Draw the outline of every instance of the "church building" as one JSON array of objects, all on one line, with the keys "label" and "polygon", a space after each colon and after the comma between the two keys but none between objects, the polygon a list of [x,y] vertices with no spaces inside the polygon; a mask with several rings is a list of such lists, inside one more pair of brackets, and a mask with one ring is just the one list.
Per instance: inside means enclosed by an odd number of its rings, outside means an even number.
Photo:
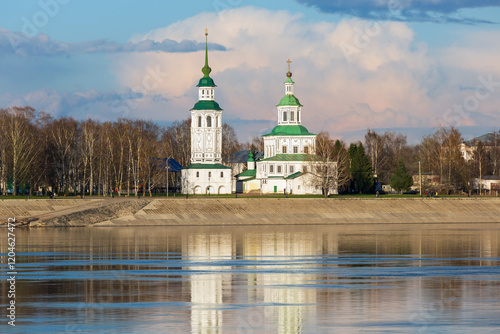
[{"label": "church building", "polygon": [[191,110],[191,164],[182,169],[182,190],[183,194],[230,194],[232,190],[232,182],[231,167],[222,165],[222,110],[219,105],[215,100],[215,84],[212,78],[210,77],[211,69],[208,64],[208,31],[206,31],[206,42],[205,65],[202,69],[203,76],[197,85],[199,94],[198,101]]},{"label": "church building", "polygon": [[316,134],[312,134],[302,124],[302,105],[294,94],[294,83],[290,67],[291,60],[288,60],[288,69],[287,78],[285,82],[285,95],[277,105],[278,113],[278,124],[270,133],[263,135],[264,147],[264,157],[256,162],[251,151],[247,165],[247,170],[238,175],[237,191],[247,193],[275,193],[300,194],[322,194],[322,189],[317,180],[317,176],[313,173],[319,161],[315,154],[316,140]]}]

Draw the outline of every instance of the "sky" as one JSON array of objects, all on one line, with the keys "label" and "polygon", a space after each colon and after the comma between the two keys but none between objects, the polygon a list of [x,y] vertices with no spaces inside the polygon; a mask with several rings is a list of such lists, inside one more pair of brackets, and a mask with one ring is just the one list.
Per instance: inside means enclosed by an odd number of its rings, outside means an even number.
[{"label": "sky", "polygon": [[115,120],[122,117],[152,120],[164,126],[190,117],[189,111],[197,100],[197,82],[202,77],[205,43],[204,28],[209,30],[209,61],[217,88],[216,99],[224,110],[223,120],[233,126],[242,142],[270,131],[277,123],[276,105],[283,96],[287,69],[287,60],[291,58],[295,93],[303,105],[302,124],[312,132],[328,131],[333,137],[351,141],[362,139],[367,129],[391,130],[406,133],[410,143],[417,143],[425,135],[442,126],[457,126],[468,139],[500,128],[500,0],[272,0],[147,1],[117,0],[3,0],[0,4],[0,108],[28,105],[57,117],[69,116],[79,119]]}]

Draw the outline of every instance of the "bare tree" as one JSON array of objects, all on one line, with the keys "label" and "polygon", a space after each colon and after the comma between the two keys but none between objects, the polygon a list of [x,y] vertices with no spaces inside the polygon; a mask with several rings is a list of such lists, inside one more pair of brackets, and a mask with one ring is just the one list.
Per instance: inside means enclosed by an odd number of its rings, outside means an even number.
[{"label": "bare tree", "polygon": [[465,162],[460,151],[460,143],[464,141],[458,129],[453,128],[447,129],[441,128],[431,135],[423,138],[420,148],[420,159],[424,162],[423,167],[424,171],[434,173],[439,175],[442,189],[441,190],[447,193],[456,191],[460,188],[464,188]]},{"label": "bare tree", "polygon": [[18,195],[18,188],[19,184],[26,181],[29,171],[33,166],[34,160],[35,162],[40,151],[40,147],[35,141],[37,129],[34,124],[36,118],[36,114],[34,109],[30,107],[14,107],[8,109],[5,119],[5,130],[7,149],[10,150],[12,181],[12,190],[14,195]]},{"label": "bare tree", "polygon": [[328,195],[336,190],[342,189],[350,181],[350,175],[348,169],[348,159],[345,144],[338,140],[334,142],[330,137],[328,132],[321,132],[316,139],[316,146],[315,155],[310,155],[310,170],[314,173],[314,177],[312,179],[312,185],[321,187],[324,196],[328,198]]}]

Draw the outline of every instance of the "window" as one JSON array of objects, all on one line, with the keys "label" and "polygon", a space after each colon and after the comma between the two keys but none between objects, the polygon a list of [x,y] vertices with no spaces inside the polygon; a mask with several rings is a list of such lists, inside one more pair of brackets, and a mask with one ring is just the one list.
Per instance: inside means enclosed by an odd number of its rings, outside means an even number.
[{"label": "window", "polygon": [[300,122],[300,111],[297,111],[297,122]]},{"label": "window", "polygon": [[290,117],[290,121],[292,121],[293,123],[295,114],[292,110]]},{"label": "window", "polygon": [[299,184],[298,186],[298,190],[300,190],[301,186]]},{"label": "window", "polygon": [[306,173],[307,173],[307,166],[303,166],[303,172]]},{"label": "window", "polygon": [[294,146],[293,149],[293,153],[298,153],[298,146]]},{"label": "window", "polygon": [[309,154],[309,147],[307,146],[304,147],[304,152],[305,154]]},{"label": "window", "polygon": [[287,153],[287,146],[283,146],[282,149],[282,153],[285,154]]},{"label": "window", "polygon": [[200,115],[198,118],[198,127],[202,127],[202,118]]},{"label": "window", "polygon": [[290,167],[289,165],[289,170],[290,174],[293,174],[294,172],[294,167],[292,164]]},{"label": "window", "polygon": [[224,173],[222,171],[220,174],[221,179],[222,178],[224,177]]},{"label": "window", "polygon": [[196,172],[196,177],[199,178],[199,172]]},{"label": "window", "polygon": [[207,127],[212,127],[212,120],[211,116],[207,116]]},{"label": "window", "polygon": [[208,175],[209,179],[211,176],[211,172],[209,172]]},{"label": "window", "polygon": [[283,112],[283,122],[287,122],[287,112]]},{"label": "window", "polygon": [[282,173],[282,166],[280,165],[278,166],[277,167],[277,173],[280,174]]},{"label": "window", "polygon": [[274,173],[274,165],[270,165],[269,171],[271,172],[269,173]]}]

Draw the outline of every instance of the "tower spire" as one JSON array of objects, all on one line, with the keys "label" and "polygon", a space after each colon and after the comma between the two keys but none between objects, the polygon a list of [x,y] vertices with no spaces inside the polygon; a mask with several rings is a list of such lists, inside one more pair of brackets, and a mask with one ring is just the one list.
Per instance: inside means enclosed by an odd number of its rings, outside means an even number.
[{"label": "tower spire", "polygon": [[208,28],[205,29],[206,43],[206,48],[205,61],[205,65],[202,69],[202,73],[204,74],[204,78],[209,78],[210,72],[211,74],[211,69],[208,64]]},{"label": "tower spire", "polygon": [[287,62],[288,64],[288,70],[287,77],[290,78],[292,77],[292,74],[290,70],[291,68],[291,66],[290,66],[292,62],[289,58]]}]

